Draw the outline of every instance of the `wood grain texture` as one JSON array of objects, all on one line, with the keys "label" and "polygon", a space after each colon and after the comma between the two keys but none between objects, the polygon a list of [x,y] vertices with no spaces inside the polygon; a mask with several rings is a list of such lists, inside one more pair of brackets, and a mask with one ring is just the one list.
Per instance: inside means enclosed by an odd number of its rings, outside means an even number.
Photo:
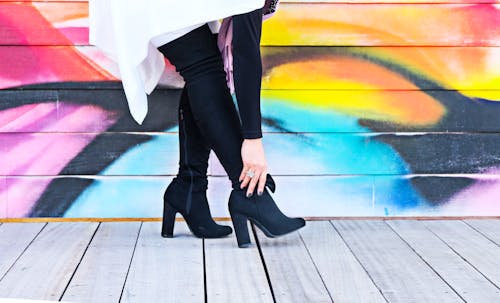
[{"label": "wood grain texture", "polygon": [[316,267],[334,302],[344,303],[357,302],[361,303],[368,302],[386,302],[384,298],[373,282],[339,235],[334,229],[329,221],[308,221],[305,227],[299,230],[299,232]]},{"label": "wood grain texture", "polygon": [[[9,223],[9,224],[0,224],[0,280],[8,272],[10,268],[23,253],[25,250],[35,238],[38,234],[46,225],[46,223]],[[0,296],[2,296],[1,292]]]},{"label": "wood grain texture", "polygon": [[332,223],[381,291],[388,302],[461,302],[460,297],[404,242],[383,221],[369,220],[360,221],[348,220],[334,220]]},{"label": "wood grain texture", "polygon": [[497,220],[491,220],[493,219],[486,220],[472,219],[468,219],[466,220],[462,220],[483,235],[500,246],[500,222]]},{"label": "wood grain texture", "polygon": [[120,298],[121,292],[126,279],[127,274],[134,250],[141,222],[101,222],[99,227],[82,260],[75,271],[74,275],[63,295],[62,299],[71,302],[118,302]]},{"label": "wood grain texture", "polygon": [[469,263],[500,290],[500,246],[490,240],[463,222],[459,221],[443,220],[436,222],[428,221],[423,221],[428,228],[434,233],[452,249]]},{"label": "wood grain texture", "polygon": [[457,254],[435,235],[425,227],[424,223],[420,221],[406,220],[392,220],[386,222],[395,230],[429,266],[456,291],[465,302],[498,302],[500,299],[500,291],[496,286],[487,280],[484,276],[468,263],[464,262],[460,255]]},{"label": "wood grain texture", "polygon": [[264,260],[271,282],[276,302],[333,302],[331,297],[320,276],[298,232],[295,232],[278,238],[268,239],[257,227],[256,229]]},{"label": "wood grain texture", "polygon": [[[245,249],[238,249],[234,231],[230,236],[216,239],[204,239],[205,257],[205,264],[207,295],[207,302],[273,302],[271,291],[266,276],[253,235],[251,235],[252,246]],[[233,225],[222,222],[226,225]]]},{"label": "wood grain texture", "polygon": [[[272,302],[262,260],[269,272],[277,302],[357,302],[366,295],[361,302],[424,302],[446,302],[446,298],[451,297],[452,302],[498,302],[499,290],[488,280],[498,269],[494,261],[498,255],[497,246],[494,242],[498,220],[469,219],[465,220],[358,220],[346,219],[329,221],[308,221],[305,227],[294,233],[273,239],[266,238],[257,228],[258,238],[263,255],[261,260],[254,237],[251,248],[238,249],[234,235],[225,238],[201,240],[193,236],[184,222],[176,221],[173,238],[165,239],[160,237],[161,222],[106,222],[66,222],[0,223],[0,263],[5,262],[13,265],[6,275],[0,272],[0,302],[11,302],[10,295],[20,302],[54,302],[69,283],[61,302],[116,302],[120,301],[149,302],[203,302],[206,295],[207,302],[253,302]],[[105,289],[107,297],[87,296],[80,300],[66,298],[68,294],[78,292],[78,288],[89,289],[90,285]],[[84,272],[89,274],[90,281],[81,280]],[[128,262],[132,262],[130,271],[124,270]],[[85,242],[86,249],[75,249]],[[208,283],[204,289],[204,272]],[[103,281],[100,273],[109,278]],[[119,286],[125,284],[124,293]],[[462,297],[454,297],[457,291]]]},{"label": "wood grain texture", "polygon": [[42,299],[43,300],[59,300],[67,284],[70,280],[75,268],[80,261],[98,225],[97,223],[75,222],[70,223],[56,222],[50,222],[41,232],[3,278],[0,282],[0,296],[7,298]]},{"label": "wood grain texture", "polygon": [[203,251],[202,240],[194,237],[189,231],[185,222],[176,222],[174,228],[174,238],[164,238],[160,237],[161,222],[143,222],[131,265],[120,302],[157,302],[160,297],[162,302],[203,302],[204,295],[203,260]]}]

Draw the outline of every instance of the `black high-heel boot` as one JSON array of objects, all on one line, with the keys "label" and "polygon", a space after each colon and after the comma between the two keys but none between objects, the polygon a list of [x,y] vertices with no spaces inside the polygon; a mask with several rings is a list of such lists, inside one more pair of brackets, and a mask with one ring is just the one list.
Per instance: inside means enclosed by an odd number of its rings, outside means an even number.
[{"label": "black high-heel boot", "polygon": [[218,224],[212,219],[206,195],[206,191],[208,183],[206,174],[207,172],[210,149],[200,132],[192,114],[189,102],[189,97],[185,88],[182,92],[178,110],[179,136],[179,172],[169,185],[165,191],[164,196],[163,222],[161,235],[164,237],[173,237],[173,230],[175,221],[176,213],[179,212],[183,215],[191,231],[195,236],[205,238],[214,238],[223,237],[233,232],[231,227]]},{"label": "black high-heel boot", "polygon": [[194,182],[188,182],[183,180],[176,176],[167,188],[164,194],[164,203],[162,229],[161,236],[170,238],[173,237],[173,230],[177,211],[183,216],[190,230],[196,237],[203,238],[217,238],[229,235],[232,231],[231,226],[220,225],[215,222],[211,215],[206,196],[206,180],[201,179]]},{"label": "black high-heel boot", "polygon": [[[247,220],[249,220],[257,226],[266,236],[271,238],[281,236],[297,230],[305,225],[305,220],[302,218],[291,218],[282,213],[270,195],[266,187],[261,196],[253,195],[249,198],[246,197],[246,188],[242,189],[233,189],[230,195],[228,205],[236,236],[238,245],[241,248],[248,247],[251,242],[248,230]],[[266,175],[266,185],[274,194],[275,188],[275,184],[270,174]]]}]

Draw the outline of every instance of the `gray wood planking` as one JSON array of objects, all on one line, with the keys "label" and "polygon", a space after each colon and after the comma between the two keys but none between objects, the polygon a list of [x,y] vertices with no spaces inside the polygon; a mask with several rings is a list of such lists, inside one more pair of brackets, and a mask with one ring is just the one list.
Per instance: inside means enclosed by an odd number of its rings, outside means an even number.
[{"label": "gray wood planking", "polygon": [[0,225],[0,279],[5,275],[11,266],[16,260],[21,255],[31,242],[47,223],[8,223]]},{"label": "gray wood planking", "polygon": [[495,284],[497,288],[500,288],[500,247],[464,222],[455,220],[448,220],[432,221],[426,220],[424,224],[458,254],[478,270],[491,282]]},{"label": "gray wood planking", "polygon": [[59,300],[74,271],[81,259],[99,223],[91,222],[50,222],[45,227],[19,258],[16,261],[7,273],[0,281],[0,297],[28,299],[55,300]]},{"label": "gray wood planking", "polygon": [[161,222],[143,222],[130,268],[120,302],[204,302],[204,280],[203,247],[202,240],[192,236],[185,222],[175,222],[173,238],[164,238],[160,237]]},{"label": "gray wood planking", "polygon": [[488,303],[486,302],[500,302],[500,291],[483,276],[473,267],[469,264],[463,261],[460,256],[451,249],[440,239],[431,232],[422,222],[414,220],[391,220],[386,222],[413,248],[415,252],[437,272],[466,302]]},{"label": "gray wood planking", "polygon": [[292,302],[500,302],[500,290],[498,286],[500,267],[500,220],[471,219],[465,220],[360,220],[308,221],[305,227],[296,232],[274,239],[268,238],[256,227],[258,239],[252,238],[252,245],[245,249],[238,249],[234,233],[225,238],[201,240],[193,236],[184,221],[175,222],[174,238],[165,239],[160,236],[161,222],[101,222],[0,223],[0,298],[9,298],[43,300],[60,300],[67,302],[240,302],[274,302]]},{"label": "gray wood planking", "polygon": [[102,222],[97,231],[62,298],[64,300],[76,302],[118,302],[132,257],[140,226],[140,222]]},{"label": "gray wood planking", "polygon": [[464,302],[409,246],[382,220],[335,220],[331,222],[339,232],[344,240],[360,261],[388,302]]},{"label": "gray wood planking", "polygon": [[482,234],[486,237],[500,246],[500,220],[488,219],[468,219],[463,221]]},{"label": "gray wood planking", "polygon": [[[269,287],[264,268],[260,258],[258,248],[255,244],[255,239],[251,233],[252,246],[243,250],[238,248],[234,232],[227,237],[215,239],[204,239],[206,266],[207,302],[273,302],[271,291]],[[251,232],[250,225],[248,230]]]},{"label": "gray wood planking", "polygon": [[301,303],[306,302],[333,302],[304,244],[301,240],[298,232],[291,233],[277,238],[269,239],[257,228],[256,228],[262,252],[269,275],[271,284],[275,295],[276,302],[297,302]]},{"label": "gray wood planking", "polygon": [[382,302],[386,302],[382,295],[361,265],[333,227],[329,221],[309,221],[299,232],[332,297],[333,301],[337,303],[346,302],[353,303],[358,302],[362,303],[369,302],[375,303]]}]

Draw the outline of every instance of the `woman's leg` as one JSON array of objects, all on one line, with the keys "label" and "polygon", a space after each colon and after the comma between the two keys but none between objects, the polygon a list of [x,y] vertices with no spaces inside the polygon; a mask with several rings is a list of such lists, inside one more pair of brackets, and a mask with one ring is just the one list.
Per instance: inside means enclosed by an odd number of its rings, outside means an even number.
[{"label": "woman's leg", "polygon": [[[160,47],[159,50],[163,53],[182,75],[186,83],[187,94],[195,122],[202,134],[221,162],[231,181],[233,190],[230,196],[228,205],[235,230],[239,247],[247,247],[250,243],[250,238],[247,226],[247,219],[251,218],[267,236],[273,237],[282,235],[296,230],[306,225],[303,218],[289,218],[281,212],[268,192],[264,191],[262,196],[254,195],[250,199],[255,203],[249,203],[248,199],[240,188],[239,176],[243,167],[243,162],[241,156],[241,148],[243,140],[242,129],[236,108],[229,91],[227,84],[220,51],[212,37],[209,27],[205,24],[183,36]],[[274,193],[274,182],[268,173],[266,183]]]},{"label": "woman's leg", "polygon": [[173,232],[176,213],[179,212],[183,215],[191,231],[195,236],[205,238],[217,238],[226,236],[232,232],[232,227],[217,224],[212,218],[208,203],[206,192],[208,183],[207,176],[207,172],[210,149],[197,126],[194,120],[191,110],[188,98],[187,90],[183,89],[178,109],[179,141],[179,169],[177,175],[168,186],[164,194],[163,222],[161,235],[164,237],[173,237]]},{"label": "woman's leg", "polygon": [[158,48],[176,68],[179,73],[183,76],[192,114],[200,132],[217,156],[229,176],[233,188],[239,188],[239,176],[243,167],[241,156],[241,145],[243,141],[241,126],[238,114],[226,82],[226,77],[220,52],[207,23],[183,36]]},{"label": "woman's leg", "polygon": [[184,88],[182,92],[178,110],[179,140],[179,169],[177,175],[178,177],[187,182],[196,184],[199,189],[207,189],[207,173],[210,150],[209,146],[200,132],[196,124],[192,113],[186,88]]}]

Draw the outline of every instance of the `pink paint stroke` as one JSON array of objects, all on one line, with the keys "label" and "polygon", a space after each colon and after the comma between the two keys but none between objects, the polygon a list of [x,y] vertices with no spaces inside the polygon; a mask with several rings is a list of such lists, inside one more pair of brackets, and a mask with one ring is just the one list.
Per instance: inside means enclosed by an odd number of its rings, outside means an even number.
[{"label": "pink paint stroke", "polygon": [[[116,122],[117,116],[93,105],[77,105],[61,103],[58,110],[51,103],[46,104],[26,105],[0,112],[0,119],[3,123],[0,131],[0,175],[7,176],[24,176],[19,178],[7,178],[7,183],[0,187],[0,207],[7,205],[5,217],[23,217],[27,215],[40,196],[41,196],[52,179],[51,177],[23,177],[32,175],[39,176],[57,176],[66,165],[76,156],[100,133]],[[92,131],[82,133],[82,130]],[[1,133],[6,130],[10,133]]]}]

